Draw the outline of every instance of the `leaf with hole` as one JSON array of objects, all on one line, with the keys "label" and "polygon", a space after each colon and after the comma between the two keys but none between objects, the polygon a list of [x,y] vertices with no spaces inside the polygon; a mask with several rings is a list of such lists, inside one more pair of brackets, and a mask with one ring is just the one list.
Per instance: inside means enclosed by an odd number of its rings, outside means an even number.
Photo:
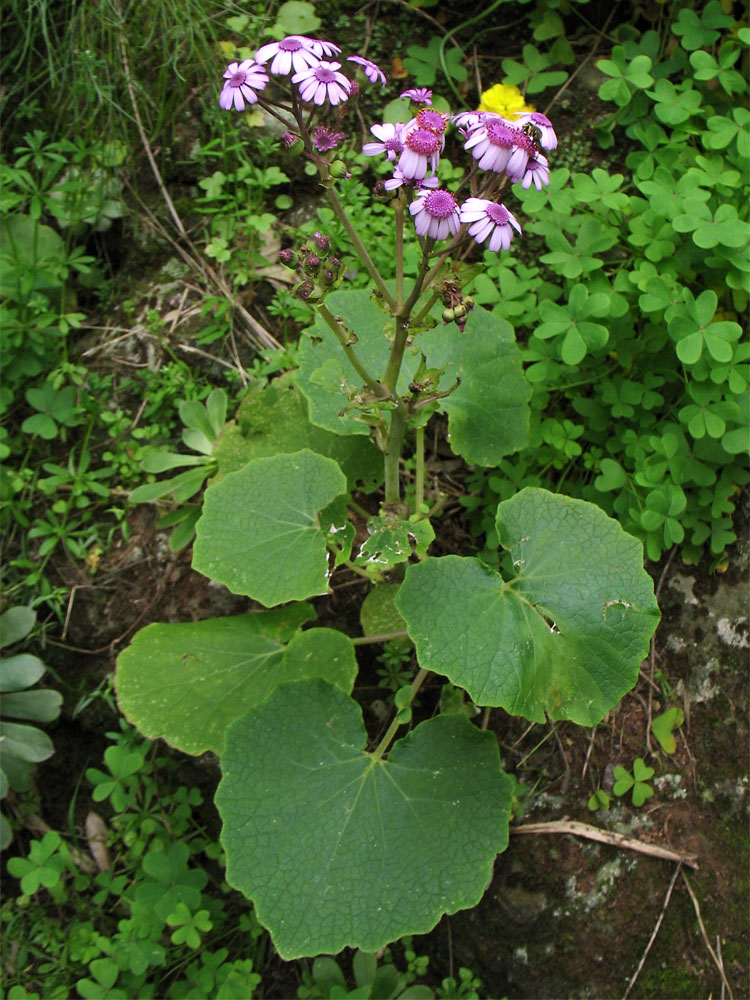
[{"label": "leaf with hole", "polygon": [[510,553],[515,575],[508,582],[478,559],[454,556],[427,559],[409,566],[395,603],[404,618],[421,666],[448,677],[455,684],[465,688],[476,705],[495,705],[538,722],[565,717],[582,725],[596,725],[634,684],[659,618],[652,580],[644,570],[641,544],[593,504],[529,487],[498,506],[496,524],[501,545]]}]

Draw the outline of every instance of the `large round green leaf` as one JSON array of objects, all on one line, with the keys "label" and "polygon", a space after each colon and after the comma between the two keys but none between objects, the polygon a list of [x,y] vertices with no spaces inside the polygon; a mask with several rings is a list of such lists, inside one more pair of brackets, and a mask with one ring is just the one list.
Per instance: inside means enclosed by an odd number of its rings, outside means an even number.
[{"label": "large round green leaf", "polygon": [[279,953],[285,958],[338,952],[347,945],[372,952],[404,934],[428,932],[443,915],[478,903],[490,879],[494,857],[507,846],[512,780],[501,771],[496,740],[460,716],[440,716],[423,723],[394,745],[386,761],[365,752],[367,738],[359,706],[341,691],[319,680],[284,685],[228,730],[216,802],[223,819],[222,841],[227,853],[227,880],[254,901],[259,920],[269,929]]},{"label": "large round green leaf", "polygon": [[453,683],[466,689],[476,704],[499,706],[535,721],[563,718],[594,726],[634,685],[659,617],[651,579],[643,568],[642,545],[595,505],[529,487],[498,506],[497,527],[501,543],[511,554],[516,575],[508,582],[477,559],[452,556],[428,559],[409,567],[396,600],[423,667],[448,676]]},{"label": "large round green leaf", "polygon": [[350,692],[357,672],[354,648],[349,638],[336,630],[321,627],[297,634],[287,646],[262,620],[271,612],[186,623],[152,624],[141,630],[118,659],[116,681],[118,700],[121,710],[149,738],[161,737],[186,753],[197,754],[210,750],[221,753],[227,727],[268,695],[279,683],[320,676]]},{"label": "large round green leaf", "polygon": [[206,492],[203,513],[197,523],[193,557],[193,567],[205,575],[223,583],[233,592],[249,596],[267,607],[326,593],[328,585],[328,563],[325,538],[317,519],[318,512],[346,490],[346,478],[336,462],[305,448],[296,453],[256,459],[209,487]]}]

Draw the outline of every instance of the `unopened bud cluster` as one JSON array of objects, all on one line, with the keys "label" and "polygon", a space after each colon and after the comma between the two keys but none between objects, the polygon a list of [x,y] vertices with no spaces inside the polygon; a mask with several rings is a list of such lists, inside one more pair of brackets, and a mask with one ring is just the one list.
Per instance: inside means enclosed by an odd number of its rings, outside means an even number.
[{"label": "unopened bud cluster", "polygon": [[441,299],[445,307],[442,313],[442,318],[444,326],[454,321],[463,333],[468,314],[476,306],[472,297],[464,296],[460,288],[455,282],[445,281],[441,291]]},{"label": "unopened bud cluster", "polygon": [[326,253],[330,250],[330,238],[317,230],[308,242],[301,245],[298,250],[286,248],[279,251],[278,258],[281,263],[297,273],[300,280],[293,290],[294,295],[302,300],[317,299],[338,283],[342,265],[341,261],[336,255]]}]

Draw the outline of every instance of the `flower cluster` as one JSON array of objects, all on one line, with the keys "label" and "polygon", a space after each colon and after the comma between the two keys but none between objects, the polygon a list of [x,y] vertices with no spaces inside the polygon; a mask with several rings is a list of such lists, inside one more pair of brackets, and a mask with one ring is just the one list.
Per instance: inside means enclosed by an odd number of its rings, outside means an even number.
[{"label": "flower cluster", "polygon": [[[291,77],[291,82],[298,85],[299,95],[303,102],[319,106],[325,103],[335,106],[347,100],[357,92],[357,84],[341,71],[341,64],[334,59],[341,51],[340,47],[331,42],[299,35],[290,35],[277,42],[271,42],[260,47],[253,58],[230,64],[224,75],[225,82],[219,100],[220,106],[226,110],[244,110],[245,105],[258,103],[260,93],[269,82],[269,75]],[[360,55],[351,55],[346,60],[358,66],[370,82],[386,84],[386,76],[374,62]]]},{"label": "flower cluster", "polygon": [[[515,230],[522,232],[517,219],[503,204],[472,196],[459,206],[453,194],[438,188],[437,171],[448,125],[452,123],[462,137],[465,149],[471,153],[478,169],[506,175],[512,182],[520,182],[525,189],[533,183],[538,190],[549,183],[548,160],[541,151],[554,149],[558,143],[551,122],[543,114],[529,110],[522,111],[513,123],[495,113],[481,110],[460,113],[452,117],[423,105],[409,122],[376,124],[369,129],[378,141],[365,143],[362,152],[369,156],[385,155],[394,167],[393,176],[383,184],[386,192],[406,184],[415,188],[415,198],[409,206],[418,235],[441,239],[455,236],[461,223],[469,224],[468,233],[480,244],[487,241],[491,250],[508,249]],[[401,96],[431,102],[431,91],[405,91]]]},{"label": "flower cluster", "polygon": [[[502,203],[481,197],[481,184],[474,183],[477,170],[490,174],[488,188],[494,188],[499,174],[527,189],[533,184],[538,190],[549,183],[549,163],[543,151],[555,150],[558,141],[549,118],[527,107],[517,89],[498,85],[483,93],[479,109],[451,116],[434,108],[430,89],[412,88],[401,93],[418,107],[408,122],[376,123],[369,128],[375,140],[363,144],[364,155],[385,157],[392,168],[392,176],[378,184],[384,194],[403,188],[413,193],[409,208],[418,235],[436,240],[456,237],[463,223],[478,244],[486,243],[491,251],[507,250],[515,232],[522,232],[517,219]],[[358,92],[358,84],[341,72],[342,64],[334,59],[342,52],[334,43],[297,34],[260,46],[254,58],[228,65],[219,101],[221,108],[240,110],[264,100],[259,95],[274,76],[286,76],[299,89],[296,100],[315,107],[342,105]],[[437,172],[450,124],[455,127],[473,161],[472,195],[460,204],[453,193],[439,187]],[[292,107],[306,140],[294,133],[285,133],[283,141],[291,153],[304,148],[313,159],[338,147],[346,135],[337,129],[342,121],[340,108],[334,128],[320,124],[309,132],[299,116],[299,104]],[[374,62],[358,54],[345,57],[372,83],[386,85],[386,76]],[[330,178],[349,177],[345,163],[337,160],[328,167]],[[487,108],[502,106],[513,120]]]}]

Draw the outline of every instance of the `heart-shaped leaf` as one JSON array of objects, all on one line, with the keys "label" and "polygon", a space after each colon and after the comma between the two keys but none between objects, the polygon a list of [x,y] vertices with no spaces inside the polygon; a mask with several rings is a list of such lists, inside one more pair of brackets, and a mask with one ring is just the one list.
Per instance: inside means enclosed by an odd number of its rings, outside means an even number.
[{"label": "heart-shaped leaf", "polygon": [[633,685],[659,617],[651,579],[643,568],[642,545],[593,504],[529,487],[499,505],[496,523],[501,544],[510,552],[516,574],[509,582],[477,559],[454,556],[431,558],[409,566],[395,604],[405,620],[421,666],[449,677],[453,683],[465,688],[476,705],[497,705],[535,721],[566,718],[583,725],[596,725]]},{"label": "heart-shaped leaf", "polygon": [[346,490],[346,478],[336,462],[305,448],[296,453],[256,459],[208,488],[205,495],[203,514],[197,523],[193,557],[193,567],[205,575],[224,584],[233,592],[251,597],[267,607],[326,593],[328,581],[328,562],[324,535],[316,517],[323,508]]},{"label": "heart-shaped leaf", "polygon": [[651,728],[653,734],[659,742],[663,750],[668,754],[674,754],[676,749],[676,740],[674,730],[678,729],[686,720],[682,709],[675,706],[653,718]]},{"label": "heart-shaped leaf", "polygon": [[152,624],[141,630],[118,659],[116,682],[119,704],[124,714],[149,738],[161,737],[185,752],[195,754],[210,750],[221,753],[227,727],[270,693],[280,683],[310,677],[322,677],[350,692],[357,670],[353,644],[345,634],[325,627],[291,635],[311,615],[308,606],[298,605],[275,611],[188,623]]},{"label": "heart-shaped leaf", "polygon": [[628,792],[634,785],[635,781],[633,777],[625,768],[620,765],[615,765],[613,772],[613,776],[615,780],[613,786],[613,792],[617,797],[622,796]]},{"label": "heart-shaped leaf", "polygon": [[336,953],[348,945],[373,952],[406,933],[428,932],[443,915],[477,904],[488,884],[495,855],[507,846],[512,780],[501,771],[496,740],[460,716],[438,716],[422,723],[394,745],[386,761],[364,751],[367,739],[359,706],[340,690],[316,679],[282,686],[228,730],[216,802],[223,819],[222,841],[227,853],[227,880],[254,901],[259,920],[269,929],[279,953],[287,960],[305,955]]}]

